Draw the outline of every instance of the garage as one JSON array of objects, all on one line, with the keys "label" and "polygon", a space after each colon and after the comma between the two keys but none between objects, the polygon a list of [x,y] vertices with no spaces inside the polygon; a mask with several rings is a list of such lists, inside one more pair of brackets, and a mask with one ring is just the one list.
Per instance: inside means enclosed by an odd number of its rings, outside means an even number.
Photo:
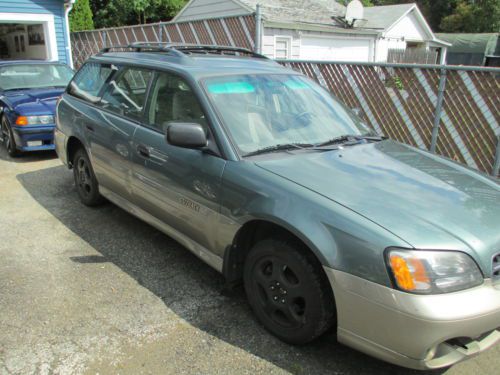
[{"label": "garage", "polygon": [[47,32],[47,25],[43,23],[2,23],[0,26],[0,59],[4,60],[15,59],[22,59],[53,60],[50,48],[50,37]]},{"label": "garage", "polygon": [[0,60],[21,60],[30,59],[54,61],[59,61],[71,65],[71,59],[68,24],[68,14],[75,0],[0,0]]},{"label": "garage", "polygon": [[370,61],[372,54],[373,44],[370,39],[346,38],[306,37],[301,37],[300,58],[304,60],[335,61]]}]

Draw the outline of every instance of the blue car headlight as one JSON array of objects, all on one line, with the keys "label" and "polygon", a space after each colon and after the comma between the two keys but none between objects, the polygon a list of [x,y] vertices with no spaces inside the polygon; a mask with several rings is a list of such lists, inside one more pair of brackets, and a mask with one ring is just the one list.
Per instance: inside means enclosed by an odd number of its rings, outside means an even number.
[{"label": "blue car headlight", "polygon": [[20,126],[35,125],[44,125],[53,124],[54,122],[54,116],[52,115],[35,115],[33,116],[19,116],[16,120],[16,125]]}]

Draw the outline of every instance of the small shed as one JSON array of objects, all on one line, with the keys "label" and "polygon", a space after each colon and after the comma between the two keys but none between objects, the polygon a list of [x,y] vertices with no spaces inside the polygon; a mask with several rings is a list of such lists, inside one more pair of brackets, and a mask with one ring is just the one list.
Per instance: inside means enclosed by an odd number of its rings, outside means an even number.
[{"label": "small shed", "polygon": [[70,46],[68,15],[75,0],[0,0],[0,60],[12,59],[19,60],[33,59],[62,62],[72,66],[72,58]]},{"label": "small shed", "polygon": [[500,66],[500,33],[459,33],[453,34],[441,33],[437,34],[439,38],[452,44],[448,51],[448,56],[447,60],[448,64],[453,65],[491,66]]}]

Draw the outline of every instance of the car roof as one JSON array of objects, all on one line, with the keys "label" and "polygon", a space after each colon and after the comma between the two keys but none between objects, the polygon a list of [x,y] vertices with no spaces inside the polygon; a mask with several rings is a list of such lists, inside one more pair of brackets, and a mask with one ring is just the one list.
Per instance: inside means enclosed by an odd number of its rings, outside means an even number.
[{"label": "car roof", "polygon": [[192,76],[197,79],[211,76],[215,76],[239,74],[255,74],[259,73],[274,74],[298,74],[298,73],[286,68],[272,60],[261,57],[244,56],[211,54],[196,54],[174,55],[164,52],[105,52],[94,56],[89,60],[99,62],[103,62],[115,64],[121,64],[145,66],[160,70],[169,68],[179,72],[184,72]]}]

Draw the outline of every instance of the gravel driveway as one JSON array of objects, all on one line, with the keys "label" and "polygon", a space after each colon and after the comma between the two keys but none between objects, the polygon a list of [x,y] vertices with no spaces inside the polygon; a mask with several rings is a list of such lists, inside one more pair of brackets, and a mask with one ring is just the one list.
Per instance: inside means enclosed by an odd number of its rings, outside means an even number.
[{"label": "gravel driveway", "polygon": [[[63,167],[53,153],[42,153],[11,160],[0,147],[0,374],[159,374],[166,373],[187,374],[414,374],[422,372],[410,371],[381,362],[336,343],[334,335],[328,335],[313,344],[302,347],[290,347],[271,336],[255,321],[241,289],[229,294],[223,292],[223,278],[173,240],[111,204],[92,209],[79,204],[73,184],[71,172]],[[492,374],[500,369],[500,345],[478,357],[437,374]]]}]

